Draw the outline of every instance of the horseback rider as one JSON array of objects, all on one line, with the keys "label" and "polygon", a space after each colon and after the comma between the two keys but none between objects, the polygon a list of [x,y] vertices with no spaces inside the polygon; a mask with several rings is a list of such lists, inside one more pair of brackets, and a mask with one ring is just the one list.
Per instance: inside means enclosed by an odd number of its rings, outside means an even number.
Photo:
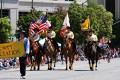
[{"label": "horseback rider", "polygon": [[58,52],[59,50],[59,48],[56,40],[55,39],[56,35],[55,31],[54,31],[52,26],[48,28],[50,29],[47,31],[47,38],[50,39],[53,45]]},{"label": "horseback rider", "polygon": [[74,33],[72,32],[70,27],[68,26],[67,25],[66,30],[64,34],[64,38],[65,38],[70,40],[73,47],[73,51],[77,52],[76,51],[76,43],[74,41]]},{"label": "horseback rider", "polygon": [[35,41],[33,42],[36,42],[38,46],[38,43],[40,36],[38,33],[39,29],[37,28],[33,29],[34,33],[35,32],[32,36],[31,38]]},{"label": "horseback rider", "polygon": [[44,53],[43,49],[39,42],[40,38],[40,35],[38,33],[39,29],[37,28],[33,29],[34,33],[35,32],[31,37],[35,43],[36,43],[39,48],[39,50],[41,50],[44,55]]},{"label": "horseback rider", "polygon": [[92,30],[90,30],[87,38],[88,43],[91,43],[99,41],[98,40],[97,36],[94,34]]},{"label": "horseback rider", "polygon": [[92,30],[90,30],[87,38],[88,45],[92,47],[92,51],[95,52],[96,52],[97,44],[98,39],[96,35],[94,34]]}]

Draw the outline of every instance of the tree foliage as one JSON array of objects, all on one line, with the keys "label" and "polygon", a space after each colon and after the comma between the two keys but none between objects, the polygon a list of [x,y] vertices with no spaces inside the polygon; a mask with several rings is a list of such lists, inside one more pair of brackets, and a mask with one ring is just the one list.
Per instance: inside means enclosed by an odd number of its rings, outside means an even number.
[{"label": "tree foliage", "polygon": [[18,29],[19,27],[18,31],[21,30],[25,30],[27,34],[28,37],[28,33],[31,20],[36,20],[34,21],[38,20],[38,18],[42,15],[43,15],[41,11],[36,11],[35,9],[31,9],[31,11],[25,16],[21,16],[18,21],[17,23]]},{"label": "tree foliage", "polygon": [[[111,13],[107,11],[106,10],[102,5],[96,5],[92,2],[89,0],[88,1],[88,6],[84,7],[80,6],[76,1],[77,0],[74,0],[73,3],[70,4],[68,8],[68,11],[65,10],[61,5],[57,5],[59,6],[55,8],[55,10],[52,15],[48,15],[48,20],[51,21],[51,25],[53,26],[55,30],[57,35],[56,39],[60,42],[61,42],[61,38],[59,33],[60,29],[63,25],[62,25],[67,12],[68,12],[68,14],[70,19],[70,23],[73,33],[74,31],[75,36],[75,40],[79,42],[80,43],[81,43],[85,40],[87,33],[88,32],[82,31],[81,32],[80,24],[82,24],[84,22],[88,15],[90,16],[90,25],[91,29],[93,29],[96,35],[97,34],[99,36],[104,36],[109,39],[111,38],[112,32],[112,25],[113,21],[112,17],[113,17],[112,13]],[[28,32],[28,29],[31,19],[37,20],[42,14],[42,12],[34,10],[32,13],[32,11],[26,16],[22,16],[18,21],[18,27],[19,29],[23,29]]]},{"label": "tree foliage", "polygon": [[99,36],[104,36],[109,39],[111,38],[112,32],[112,27],[113,21],[112,17],[113,17],[112,13],[107,11],[106,10],[102,5],[97,5],[93,3],[88,0],[88,6],[86,7],[85,8],[80,6],[76,1],[77,0],[73,0],[75,1],[69,5],[68,13],[69,13],[70,18],[70,22],[72,29],[73,30],[75,34],[75,38],[81,43],[84,41],[86,36],[87,32],[84,32],[80,30],[80,24],[82,24],[89,14],[90,18],[90,26],[93,31],[94,29],[95,34]]},{"label": "tree foliage", "polygon": [[51,24],[54,29],[56,33],[56,37],[57,35],[56,40],[61,43],[62,41],[62,37],[60,35],[60,30],[63,25],[63,21],[65,17],[67,12],[66,9],[65,9],[60,5],[58,5],[55,10],[53,14],[54,15],[49,15],[48,17],[51,22]]},{"label": "tree foliage", "polygon": [[10,37],[12,28],[9,22],[8,23],[8,18],[6,17],[2,18],[0,18],[0,43],[10,42],[8,41],[10,41]]}]

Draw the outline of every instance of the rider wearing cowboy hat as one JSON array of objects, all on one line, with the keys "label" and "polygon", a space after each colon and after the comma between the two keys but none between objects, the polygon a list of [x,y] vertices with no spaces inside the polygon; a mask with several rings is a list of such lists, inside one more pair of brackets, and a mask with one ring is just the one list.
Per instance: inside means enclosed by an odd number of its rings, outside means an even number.
[{"label": "rider wearing cowboy hat", "polygon": [[47,33],[48,40],[49,38],[52,42],[54,46],[58,51],[59,49],[56,39],[55,41],[56,34],[54,30],[53,32],[53,27],[51,27],[53,26],[49,27],[49,29]]},{"label": "rider wearing cowboy hat", "polygon": [[68,25],[66,28],[65,34],[64,32],[64,37],[70,39],[73,46],[73,49],[76,53],[76,43],[74,41],[74,33],[72,32],[70,27]]},{"label": "rider wearing cowboy hat", "polygon": [[97,36],[94,34],[92,30],[90,30],[88,36],[87,40],[89,43],[89,41],[93,42],[97,42],[98,40]]},{"label": "rider wearing cowboy hat", "polygon": [[32,36],[32,38],[35,42],[39,40],[40,36],[38,33],[39,29],[37,28],[33,29],[34,33],[35,32]]}]

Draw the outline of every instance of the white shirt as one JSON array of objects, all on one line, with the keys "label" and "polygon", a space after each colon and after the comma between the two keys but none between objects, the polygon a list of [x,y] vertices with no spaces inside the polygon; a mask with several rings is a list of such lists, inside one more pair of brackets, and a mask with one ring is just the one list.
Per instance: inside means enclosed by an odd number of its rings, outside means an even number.
[{"label": "white shirt", "polygon": [[32,39],[35,41],[39,40],[40,36],[38,33],[34,33],[36,34],[32,35]]},{"label": "white shirt", "polygon": [[48,37],[51,38],[55,38],[56,36],[56,35],[55,31],[48,31],[47,34]]},{"label": "white shirt", "polygon": [[98,41],[98,39],[96,35],[95,34],[91,34],[93,35],[88,37],[88,41]]},{"label": "white shirt", "polygon": [[65,36],[68,38],[74,39],[74,35],[72,31],[68,31],[70,32],[65,32]]}]

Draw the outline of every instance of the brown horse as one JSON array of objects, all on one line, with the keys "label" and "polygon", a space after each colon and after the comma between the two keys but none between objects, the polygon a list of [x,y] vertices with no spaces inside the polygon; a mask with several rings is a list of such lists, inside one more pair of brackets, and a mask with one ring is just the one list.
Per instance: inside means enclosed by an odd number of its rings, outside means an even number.
[{"label": "brown horse", "polygon": [[70,39],[64,39],[64,42],[63,47],[61,51],[61,54],[63,54],[65,58],[66,64],[66,70],[68,70],[68,57],[69,59],[69,69],[72,70],[73,69],[73,65],[74,61],[75,51],[73,50],[73,46]]},{"label": "brown horse", "polygon": [[38,70],[40,70],[41,56],[41,51],[39,47],[33,40],[34,39],[29,38],[30,44],[30,54],[29,55],[31,63],[31,69],[30,69],[31,71],[33,66],[35,71],[36,70],[36,66],[36,64],[38,68],[37,69]]},{"label": "brown horse", "polygon": [[98,44],[97,46],[96,42],[90,42],[85,46],[85,50],[84,48],[85,52],[84,50],[86,57],[88,58],[90,70],[93,71],[94,71],[94,63],[96,63],[95,68],[96,71],[97,69],[97,65],[99,58],[100,60],[100,56],[101,50],[99,46],[98,48]]},{"label": "brown horse", "polygon": [[54,60],[54,68],[56,64],[56,59],[57,51],[52,43],[50,39],[45,39],[44,48],[44,52],[46,56],[48,63],[48,70],[52,70],[52,63]]}]

